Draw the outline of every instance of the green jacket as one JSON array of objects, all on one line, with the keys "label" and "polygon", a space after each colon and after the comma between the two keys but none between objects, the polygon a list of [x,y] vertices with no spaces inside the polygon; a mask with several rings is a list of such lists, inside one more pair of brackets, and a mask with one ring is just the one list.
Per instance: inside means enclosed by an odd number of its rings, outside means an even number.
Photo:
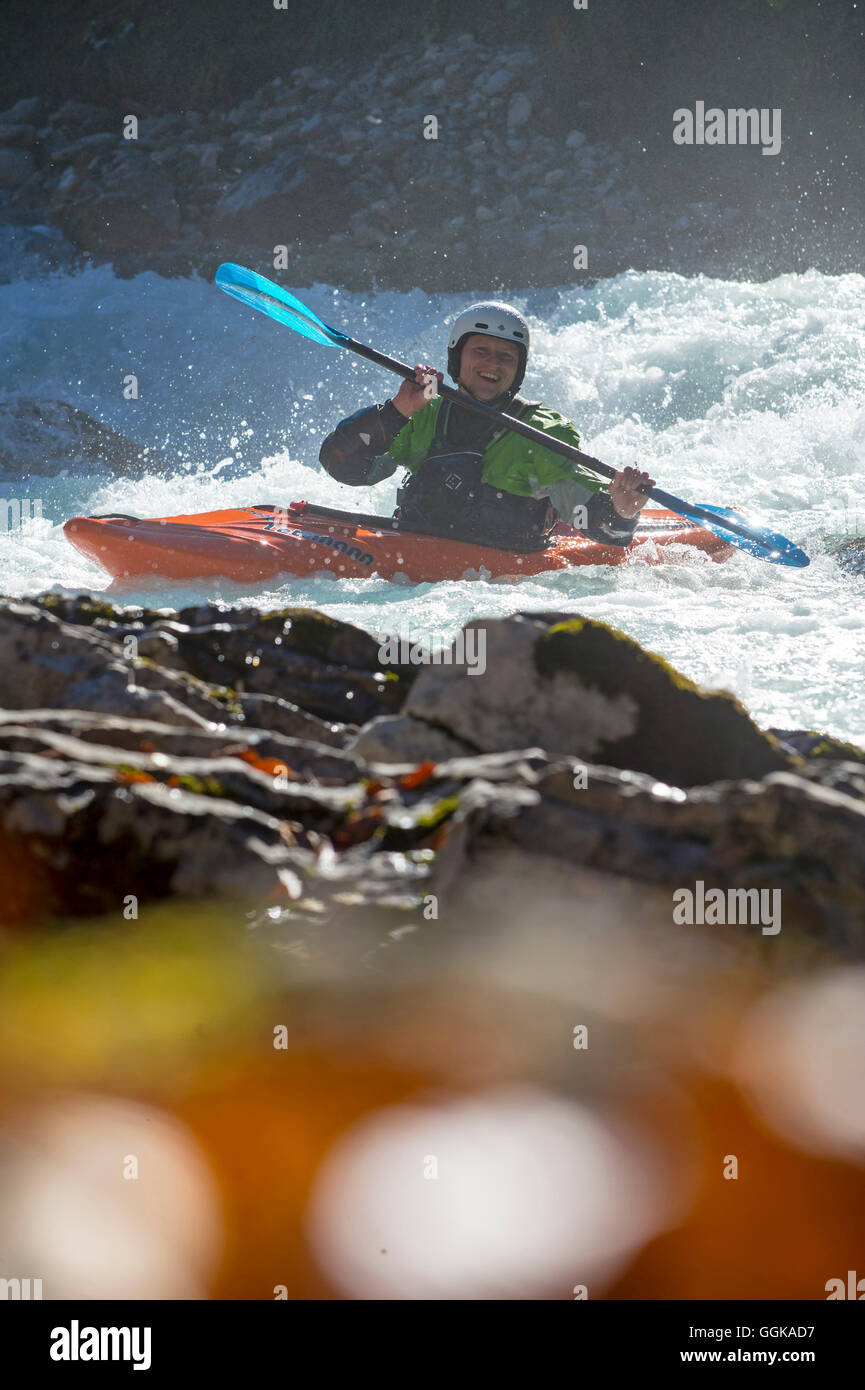
[{"label": "green jacket", "polygon": [[[525,497],[536,497],[547,494],[550,487],[561,480],[578,478],[589,492],[605,492],[606,487],[597,476],[511,431],[505,431],[490,444],[484,456],[483,481],[496,489]],[[411,417],[390,445],[388,452],[393,459],[413,472],[419,468],[432,446],[438,412],[444,404],[444,397],[434,397],[430,403]],[[580,436],[574,425],[558,413],[541,405],[521,417],[528,423],[552,437],[579,448]]]}]

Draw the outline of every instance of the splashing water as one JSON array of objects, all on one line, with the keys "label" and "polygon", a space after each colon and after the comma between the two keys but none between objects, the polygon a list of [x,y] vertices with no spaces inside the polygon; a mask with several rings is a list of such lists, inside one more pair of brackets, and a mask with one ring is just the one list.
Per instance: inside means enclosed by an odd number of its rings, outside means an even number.
[{"label": "splashing water", "polygon": [[[839,540],[865,534],[865,277],[808,272],[758,284],[632,271],[586,289],[563,288],[510,295],[530,316],[535,337],[526,392],[575,420],[588,450],[616,466],[639,462],[665,487],[692,501],[742,506],[752,518],[802,543],[813,558],[807,571],[786,570],[737,554],[723,566],[696,554],[657,568],[636,560],[616,569],[587,568],[506,584],[470,582],[414,586],[371,580],[294,579],[252,593],[233,583],[109,589],[107,577],[68,545],[60,525],[70,515],[118,510],[144,517],[299,499],[384,514],[393,506],[397,478],[364,490],[341,486],[321,472],[317,459],[321,438],[345,415],[394,392],[395,380],[349,354],[313,347],[258,315],[242,310],[202,279],[166,281],[150,273],[122,281],[105,267],[0,286],[6,394],[67,401],[161,454],[158,470],[133,479],[77,470],[0,482],[0,495],[40,498],[44,514],[0,535],[1,591],[18,596],[45,590],[109,592],[119,602],[177,606],[219,598],[231,603],[319,606],[372,632],[452,635],[467,619],[530,609],[561,609],[610,622],[662,655],[693,680],[735,691],[762,725],[815,728],[865,744],[863,580],[841,572],[829,552]],[[319,285],[302,296],[325,320],[407,361],[443,361],[446,320],[464,303],[464,296],[377,292],[364,298]],[[139,380],[138,400],[125,400],[122,382],[132,372]]]}]

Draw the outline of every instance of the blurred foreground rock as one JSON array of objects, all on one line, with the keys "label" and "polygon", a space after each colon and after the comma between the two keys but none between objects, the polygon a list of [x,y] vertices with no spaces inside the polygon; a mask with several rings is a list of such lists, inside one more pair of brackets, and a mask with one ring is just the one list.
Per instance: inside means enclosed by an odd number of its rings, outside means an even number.
[{"label": "blurred foreground rock", "polygon": [[701,882],[716,889],[780,891],[785,932],[807,932],[859,951],[865,910],[865,776],[854,750],[804,733],[764,734],[730,695],[702,691],[635,643],[600,624],[553,612],[472,624],[485,642],[485,674],[442,662],[380,670],[377,643],[364,632],[321,614],[298,609],[269,614],[212,607],[181,612],[113,609],[109,604],[49,595],[31,602],[6,602],[0,612],[0,851],[9,887],[0,910],[8,921],[36,920],[47,914],[109,912],[125,899],[225,897],[273,905],[268,920],[275,933],[342,935],[345,922],[385,903],[425,932],[489,863],[516,854],[536,858],[540,882],[553,862],[630,882],[655,885],[670,915],[673,890]]}]

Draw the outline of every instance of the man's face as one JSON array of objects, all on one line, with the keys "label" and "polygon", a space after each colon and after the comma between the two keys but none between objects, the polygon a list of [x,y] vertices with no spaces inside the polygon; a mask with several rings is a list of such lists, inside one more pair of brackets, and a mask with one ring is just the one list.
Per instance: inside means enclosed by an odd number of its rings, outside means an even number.
[{"label": "man's face", "polygon": [[503,340],[483,334],[474,334],[467,338],[461,351],[459,384],[481,401],[489,401],[509,390],[515,378],[519,363],[519,352],[517,347]]}]

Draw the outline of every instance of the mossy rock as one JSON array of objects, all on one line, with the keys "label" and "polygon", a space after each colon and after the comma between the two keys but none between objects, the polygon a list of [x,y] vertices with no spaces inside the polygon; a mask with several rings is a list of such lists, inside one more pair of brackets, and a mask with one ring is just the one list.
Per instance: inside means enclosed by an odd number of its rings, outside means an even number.
[{"label": "mossy rock", "polygon": [[793,731],[774,729],[769,731],[784,746],[807,760],[836,761],[845,761],[865,764],[865,750],[853,744],[826,734],[810,730],[797,730]]},{"label": "mossy rock", "polygon": [[24,601],[39,607],[59,619],[72,625],[87,627],[108,624],[114,626],[128,627],[132,624],[142,624],[146,627],[159,620],[165,620],[167,611],[142,608],[136,605],[124,606],[114,605],[108,601],[84,594],[70,596],[47,592],[40,595],[28,597]]},{"label": "mossy rock", "polygon": [[284,645],[305,655],[329,664],[346,665],[365,670],[372,669],[378,665],[378,645],[370,635],[362,630],[320,611],[298,608],[288,608],[266,616],[262,621],[269,627],[275,627],[282,636]]},{"label": "mossy rock", "polygon": [[638,712],[634,730],[605,746],[602,761],[616,767],[641,771],[676,785],[699,785],[720,780],[756,777],[797,766],[799,760],[784,751],[776,739],[758,728],[739,701],[728,692],[704,690],[654,653],[644,649],[635,640],[605,624],[589,619],[576,618],[552,624],[535,642],[535,667],[540,676],[551,679],[566,673],[576,676],[582,684],[610,698],[626,696],[636,704]]},{"label": "mossy rock", "polygon": [[91,626],[98,621],[120,624],[130,622],[130,617],[139,615],[141,610],[131,609],[123,610],[108,602],[83,595],[70,596],[48,593],[25,600],[43,609],[62,621],[81,626]]},{"label": "mossy rock", "polygon": [[[331,665],[347,666],[361,671],[377,671],[381,666],[378,639],[362,629],[318,610],[288,608],[263,615],[257,627],[265,632],[270,642],[279,634],[284,647]],[[384,673],[385,681],[400,682],[406,690],[417,675],[417,666],[389,663]]]}]

